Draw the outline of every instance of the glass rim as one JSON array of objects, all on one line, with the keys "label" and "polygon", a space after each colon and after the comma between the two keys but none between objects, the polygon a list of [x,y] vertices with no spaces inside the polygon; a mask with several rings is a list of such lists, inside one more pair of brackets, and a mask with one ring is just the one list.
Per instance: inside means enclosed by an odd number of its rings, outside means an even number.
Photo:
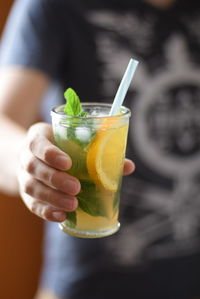
[{"label": "glass rim", "polygon": [[[131,110],[128,108],[122,105],[120,109],[122,110],[120,114],[110,116],[110,115],[103,116],[91,115],[86,117],[84,116],[70,116],[65,114],[61,114],[60,111],[56,111],[56,109],[63,108],[64,108],[65,104],[61,104],[63,105],[58,105],[52,108],[50,113],[53,118],[53,116],[62,119],[100,119],[107,118],[111,119],[118,118],[130,117],[131,115]],[[107,103],[89,102],[82,102],[81,104],[84,108],[84,106],[89,107],[99,106],[100,107],[107,107],[111,109],[112,105],[112,104]]]}]

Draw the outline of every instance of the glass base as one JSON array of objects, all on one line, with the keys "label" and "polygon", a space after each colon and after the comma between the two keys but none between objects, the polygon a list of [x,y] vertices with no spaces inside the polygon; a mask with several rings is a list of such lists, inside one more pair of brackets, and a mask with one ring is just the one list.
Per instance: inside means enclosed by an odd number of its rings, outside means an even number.
[{"label": "glass base", "polygon": [[67,227],[62,223],[59,224],[59,227],[63,232],[68,234],[74,236],[82,238],[100,238],[104,237],[109,236],[115,233],[119,230],[120,226],[120,224],[118,221],[117,224],[115,226],[108,230],[94,231],[86,231],[69,228]]}]

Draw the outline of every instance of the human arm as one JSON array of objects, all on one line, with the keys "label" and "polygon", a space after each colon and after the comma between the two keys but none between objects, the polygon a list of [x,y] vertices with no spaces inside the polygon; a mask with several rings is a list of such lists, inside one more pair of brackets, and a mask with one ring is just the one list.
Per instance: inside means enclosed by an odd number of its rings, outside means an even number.
[{"label": "human arm", "polygon": [[[5,68],[0,71],[0,85],[2,86],[0,94],[0,135],[3,141],[0,150],[0,162],[1,166],[0,179],[0,188],[5,192],[13,194],[17,192],[19,187],[22,198],[30,210],[34,210],[37,205],[37,215],[47,219],[46,213],[49,209],[48,202],[51,201],[51,213],[54,207],[62,209],[69,206],[69,202],[77,200],[67,195],[74,192],[73,187],[65,188],[65,192],[54,191],[60,187],[56,185],[59,180],[68,180],[69,176],[63,172],[59,172],[60,166],[54,163],[56,155],[67,156],[55,147],[51,142],[51,138],[52,134],[51,129],[47,124],[41,124],[44,130],[40,128],[33,137],[30,137],[34,131],[34,126],[30,127],[38,120],[40,103],[42,97],[49,83],[48,79],[44,74],[34,70],[13,67],[15,68]],[[47,190],[45,184],[40,184],[35,176],[39,175],[39,179],[44,172],[46,177],[49,177],[48,186],[50,183],[49,193],[49,197],[45,199],[45,211],[41,211],[41,200]],[[35,200],[26,194],[27,188],[30,192],[29,183],[35,179],[34,190],[38,191],[40,195]],[[31,161],[35,158],[35,167],[38,169],[37,174],[29,175]],[[41,148],[39,155],[43,155],[45,161],[43,167],[41,167],[41,156],[38,157],[38,152]],[[46,133],[46,127],[49,132],[43,139],[43,144],[39,137]],[[70,167],[72,161],[68,158],[66,169]],[[80,185],[78,181],[74,179],[78,185],[74,188],[78,191]],[[52,197],[56,204],[52,209]],[[50,184],[51,176],[54,178],[56,187],[53,180]],[[19,159],[21,155],[22,166],[20,166]],[[64,198],[60,204],[58,198]],[[38,145],[32,149],[32,144]],[[19,186],[17,183],[17,176],[19,179]],[[48,167],[52,164],[55,168]],[[63,171],[63,166],[60,167]]]},{"label": "human arm", "polygon": [[[77,206],[77,200],[75,196],[80,190],[80,182],[75,178],[63,172],[71,167],[71,160],[68,156],[53,145],[52,129],[50,125],[43,123],[33,124],[38,120],[40,103],[42,97],[49,83],[48,78],[43,74],[37,71],[20,68],[6,68],[0,72],[0,83],[2,87],[0,94],[0,135],[4,142],[0,149],[0,162],[2,166],[0,174],[0,188],[5,191],[15,193],[20,189],[20,194],[24,202],[30,211],[46,220],[55,221],[61,221],[65,219],[65,211],[74,210]],[[127,160],[124,169],[124,174],[128,174],[132,172],[134,168],[133,162]],[[62,162],[59,163],[58,157],[63,156]],[[20,181],[18,186],[17,179]]]},{"label": "human arm", "polygon": [[17,161],[21,145],[25,138],[28,127],[38,119],[38,113],[39,99],[46,88],[48,80],[45,78],[38,72],[32,70],[30,71],[17,67],[5,67],[0,69],[0,138],[1,142],[0,151],[0,163],[1,167],[0,178],[0,187],[1,191],[14,195],[18,193],[18,186],[16,176]]},{"label": "human arm", "polygon": [[[51,129],[48,125],[42,124],[31,127],[39,118],[41,99],[49,84],[49,79],[46,74],[53,79],[58,79],[59,68],[61,64],[61,40],[57,41],[57,35],[51,33],[49,27],[53,28],[55,18],[45,19],[46,13],[49,6],[47,1],[36,1],[32,2],[24,1],[17,1],[25,5],[15,8],[15,12],[22,8],[22,17],[17,16],[14,26],[12,21],[3,40],[2,62],[7,66],[1,70],[0,85],[2,88],[0,94],[0,114],[2,122],[1,135],[4,144],[1,148],[1,164],[3,164],[1,175],[1,187],[5,190],[12,192],[17,191],[18,186],[16,182],[16,177],[19,177],[19,185],[22,198],[30,210],[39,216],[49,220],[53,220],[51,216],[53,211],[61,211],[60,215],[63,217],[65,208],[69,209],[68,201],[74,202],[77,207],[77,202],[74,196],[80,189],[80,183],[76,180],[75,185],[75,189],[67,187],[58,186],[59,183],[68,179],[67,173],[57,171],[59,170],[67,170],[70,166],[70,158],[68,158],[68,164],[66,169],[60,168],[55,165],[54,161],[46,159],[50,151],[50,156],[54,158],[61,152],[52,145],[52,133]],[[56,196],[66,200],[58,205],[59,200],[56,200]],[[42,17],[38,20],[38,13]],[[40,148],[41,142],[43,138],[42,148]],[[19,151],[21,164],[19,165]],[[47,180],[44,182],[43,174]],[[36,145],[32,149],[32,144]],[[43,196],[48,192],[48,196]]]}]

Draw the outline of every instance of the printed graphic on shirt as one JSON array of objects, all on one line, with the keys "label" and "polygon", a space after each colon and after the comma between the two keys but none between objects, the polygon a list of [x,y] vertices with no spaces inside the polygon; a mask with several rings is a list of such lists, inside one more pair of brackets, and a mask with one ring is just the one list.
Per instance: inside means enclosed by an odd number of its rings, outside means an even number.
[{"label": "printed graphic on shirt", "polygon": [[[199,182],[200,176],[200,68],[192,58],[188,35],[184,36],[183,32],[175,30],[162,41],[163,45],[161,52],[154,53],[155,41],[154,36],[156,20],[156,16],[140,19],[137,14],[129,13],[121,15],[104,11],[100,13],[93,12],[90,16],[90,20],[100,29],[96,40],[99,58],[102,63],[102,78],[105,95],[113,97],[116,91],[130,57],[140,60],[140,64],[129,91],[128,104],[134,112],[130,125],[130,146],[145,166],[146,176],[151,173],[151,181],[153,181],[153,175],[165,177],[173,181],[173,190],[167,190],[157,183],[148,183],[141,178],[126,178],[126,195],[123,199],[122,226],[119,233],[113,238],[108,239],[106,243],[117,263],[125,265],[131,265],[139,262],[142,256],[147,260],[171,257],[193,253],[200,249],[199,233],[200,229],[200,186]],[[191,33],[196,25],[194,18],[191,24],[189,19],[185,21],[186,33]],[[194,30],[194,36],[200,33]],[[148,57],[151,52],[153,57]]]}]

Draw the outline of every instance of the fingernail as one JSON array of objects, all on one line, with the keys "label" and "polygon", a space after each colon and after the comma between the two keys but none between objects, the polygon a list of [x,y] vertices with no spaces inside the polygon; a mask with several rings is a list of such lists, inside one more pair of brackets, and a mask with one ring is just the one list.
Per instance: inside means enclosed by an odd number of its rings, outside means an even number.
[{"label": "fingernail", "polygon": [[71,211],[76,209],[78,205],[78,202],[76,198],[70,199],[68,197],[67,201],[66,199],[64,199],[65,205],[65,207],[67,211]]},{"label": "fingernail", "polygon": [[55,162],[58,168],[65,170],[69,169],[71,164],[70,158],[69,160],[67,157],[66,157],[62,155],[60,155],[56,157]]},{"label": "fingernail", "polygon": [[52,211],[52,216],[54,219],[55,220],[59,222],[60,222],[64,221],[66,217],[65,213],[58,211],[54,211],[53,213]]},{"label": "fingernail", "polygon": [[63,187],[66,192],[72,195],[75,195],[80,192],[80,183],[76,180],[70,179],[68,179],[63,182]]}]

